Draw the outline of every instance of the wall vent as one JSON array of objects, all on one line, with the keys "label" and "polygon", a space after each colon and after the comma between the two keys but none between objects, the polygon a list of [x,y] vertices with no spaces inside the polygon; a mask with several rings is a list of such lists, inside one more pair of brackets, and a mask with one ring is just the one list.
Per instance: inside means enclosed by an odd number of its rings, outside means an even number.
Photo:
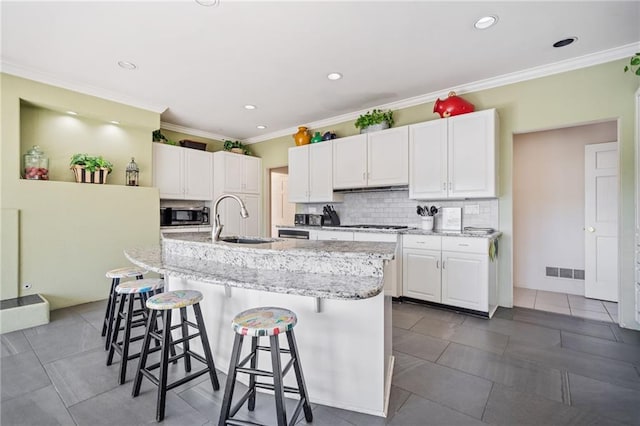
[{"label": "wall vent", "polygon": [[545,275],[548,277],[555,277],[572,279],[585,280],[585,273],[584,269],[571,269],[567,268],[551,267],[547,266],[545,269]]},{"label": "wall vent", "polygon": [[559,268],[555,267],[546,267],[546,276],[553,277],[558,277],[559,275]]},{"label": "wall vent", "polygon": [[573,272],[573,278],[575,279],[584,280],[585,278],[585,271],[581,269],[574,269]]}]

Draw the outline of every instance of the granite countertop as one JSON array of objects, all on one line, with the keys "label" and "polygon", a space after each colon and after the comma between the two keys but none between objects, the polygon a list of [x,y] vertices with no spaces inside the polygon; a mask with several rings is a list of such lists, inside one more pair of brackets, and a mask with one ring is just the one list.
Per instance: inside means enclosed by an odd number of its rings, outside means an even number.
[{"label": "granite countertop", "polygon": [[219,285],[322,298],[353,300],[374,297],[382,292],[384,262],[395,258],[396,243],[372,242],[319,241],[281,239],[257,244],[238,244],[219,241],[212,242],[210,234],[192,232],[175,234],[162,234],[162,245],[145,248],[125,249],[125,256],[135,264],[161,274]]},{"label": "granite countertop", "polygon": [[376,296],[383,291],[383,276],[342,275],[296,271],[264,269],[255,269],[237,265],[172,254],[164,254],[160,245],[151,247],[126,249],[124,254],[132,263],[157,273],[185,279],[194,280],[215,285],[220,285],[279,293],[290,294],[329,299],[354,300],[364,299]]},{"label": "granite countertop", "polygon": [[306,225],[286,226],[278,225],[277,228],[310,230],[321,231],[334,231],[351,232],[376,233],[398,234],[421,235],[448,236],[479,238],[496,239],[502,236],[502,232],[496,231],[488,234],[484,233],[470,232],[463,232],[435,230],[429,231],[415,227],[411,227],[403,229],[388,229],[366,228],[359,228],[344,226],[310,226]]}]

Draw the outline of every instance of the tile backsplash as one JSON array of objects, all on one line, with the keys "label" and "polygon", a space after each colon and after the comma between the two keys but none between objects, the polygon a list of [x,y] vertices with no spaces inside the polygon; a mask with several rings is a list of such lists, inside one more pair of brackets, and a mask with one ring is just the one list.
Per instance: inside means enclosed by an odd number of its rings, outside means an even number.
[{"label": "tile backsplash", "polygon": [[[463,200],[451,201],[447,200],[431,201],[421,201],[409,199],[408,190],[388,190],[377,192],[357,192],[344,194],[344,203],[332,203],[340,218],[341,224],[368,224],[397,225],[417,227],[421,227],[421,219],[416,213],[416,205],[442,207],[463,207],[463,226],[486,227],[497,229],[499,225],[498,206],[498,199]],[[322,214],[322,207],[328,203],[316,203],[312,204],[297,204],[296,213],[311,213]],[[434,229],[441,229],[441,217],[439,213],[435,216]],[[473,213],[477,206],[477,213]]]}]

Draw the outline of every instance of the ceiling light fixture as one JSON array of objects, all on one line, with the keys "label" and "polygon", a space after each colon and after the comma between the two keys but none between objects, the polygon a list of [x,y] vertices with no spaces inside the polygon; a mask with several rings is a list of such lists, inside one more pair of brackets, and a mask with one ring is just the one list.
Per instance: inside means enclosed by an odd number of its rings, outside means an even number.
[{"label": "ceiling light fixture", "polygon": [[207,6],[207,7],[211,6],[215,6],[219,4],[219,0],[195,0],[196,2],[197,3],[202,6]]},{"label": "ceiling light fixture", "polygon": [[259,129],[265,129],[268,127],[265,125],[257,125],[256,127]]},{"label": "ceiling light fixture", "polygon": [[75,116],[76,115],[78,115],[78,113],[74,111],[66,111],[67,114]]},{"label": "ceiling light fixture", "polygon": [[482,30],[487,29],[491,27],[497,23],[498,19],[498,17],[493,15],[489,15],[480,18],[474,23],[474,27],[477,29]]},{"label": "ceiling light fixture", "polygon": [[333,73],[329,73],[327,76],[328,79],[333,81],[341,79],[343,77],[341,73],[335,72],[331,72]]},{"label": "ceiling light fixture", "polygon": [[129,70],[133,70],[137,69],[137,65],[131,62],[125,61],[118,61],[118,64],[121,68]]},{"label": "ceiling light fixture", "polygon": [[577,37],[571,37],[569,38],[563,39],[558,41],[553,44],[553,47],[557,48],[566,46],[571,44],[575,41],[577,41]]},{"label": "ceiling light fixture", "polygon": [[119,121],[113,120],[108,122],[115,125],[119,125],[120,123]]},{"label": "ceiling light fixture", "polygon": [[246,104],[248,105],[244,105],[244,108],[248,110],[255,110],[257,107],[256,106],[251,104]]}]

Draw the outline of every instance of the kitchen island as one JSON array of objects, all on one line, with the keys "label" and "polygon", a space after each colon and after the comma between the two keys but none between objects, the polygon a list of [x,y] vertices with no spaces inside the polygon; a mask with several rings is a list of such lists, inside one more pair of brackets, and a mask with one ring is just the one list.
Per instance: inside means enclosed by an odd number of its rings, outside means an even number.
[{"label": "kitchen island", "polygon": [[[225,373],[228,367],[233,340],[232,319],[239,312],[256,306],[280,306],[294,311],[299,318],[295,329],[304,373],[311,402],[386,417],[393,364],[391,349],[391,298],[383,293],[385,271],[394,260],[396,245],[392,243],[281,240],[256,244],[240,244],[211,241],[211,236],[204,233],[163,235],[161,246],[125,250],[125,256],[135,264],[164,275],[168,290],[193,289],[203,292],[201,305],[216,366]],[[271,369],[267,356],[259,359],[260,368]],[[295,386],[294,376],[286,375],[285,385]],[[247,380],[239,374],[239,380]]]}]

